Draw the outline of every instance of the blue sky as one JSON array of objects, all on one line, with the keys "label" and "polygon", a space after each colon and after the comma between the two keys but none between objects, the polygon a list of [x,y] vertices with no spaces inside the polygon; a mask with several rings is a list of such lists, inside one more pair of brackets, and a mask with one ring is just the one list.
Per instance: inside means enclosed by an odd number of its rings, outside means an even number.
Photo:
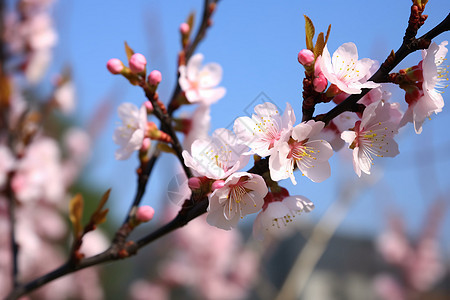
[{"label": "blue sky", "polygon": [[[212,129],[227,127],[238,117],[252,112],[248,108],[262,92],[283,109],[289,101],[296,112],[297,119],[301,119],[301,85],[304,71],[297,61],[297,52],[305,47],[303,13],[313,20],[317,32],[326,31],[328,24],[332,25],[328,47],[331,53],[344,42],[355,42],[361,58],[366,57],[383,61],[390,50],[399,48],[406,27],[411,1],[362,1],[358,0],[344,1],[327,0],[317,1],[276,1],[262,0],[254,1],[222,0],[213,19],[214,24],[197,51],[205,54],[205,62],[219,62],[225,71],[222,83],[227,89],[226,97],[212,106]],[[178,28],[190,12],[197,11],[199,19],[202,1],[173,0],[169,1],[61,1],[55,9],[61,44],[56,50],[55,65],[72,64],[79,102],[79,106],[75,118],[81,125],[89,118],[104,98],[109,100],[114,111],[121,102],[132,102],[139,106],[144,100],[143,93],[138,88],[130,86],[123,78],[109,74],[105,67],[107,60],[114,57],[126,60],[122,42],[127,41],[134,50],[147,56],[150,69],[159,69],[164,77],[159,89],[163,101],[168,98],[175,83],[176,55],[180,48]],[[402,211],[411,232],[417,232],[429,204],[441,193],[448,194],[450,187],[447,171],[450,167],[450,138],[447,131],[450,121],[448,108],[444,106],[444,111],[425,123],[423,133],[416,136],[411,125],[402,130],[398,138],[401,154],[395,158],[375,161],[378,181],[370,188],[366,188],[352,206],[339,230],[352,234],[373,234],[384,227],[386,212],[395,208]],[[120,204],[113,209],[114,215],[121,216],[134,195],[136,159],[125,161],[114,161],[114,152],[117,147],[112,141],[112,134],[118,119],[114,113],[96,142],[95,152],[86,179],[105,188],[113,187],[113,199]],[[319,185],[301,177],[294,188],[287,179],[283,183],[293,194],[307,195],[316,205],[316,209],[307,218],[317,220],[336,198],[340,187],[345,181],[355,185],[360,181],[353,171],[349,155],[334,155],[332,162],[332,177]],[[157,199],[165,196],[164,189],[173,174],[167,172],[167,164],[176,159],[167,155],[158,164],[155,174],[159,179],[151,181],[144,203],[156,206]],[[450,10],[450,2],[446,0],[430,0],[425,11],[430,16],[418,35],[424,33],[442,20]],[[448,212],[441,232],[446,248],[450,248],[448,233],[450,226],[450,214]],[[404,68],[418,63],[420,54],[415,53],[400,66]],[[393,95],[393,102],[400,102],[404,99],[401,93]],[[450,38],[447,33],[435,39],[439,43]],[[446,102],[450,101],[448,88],[443,95]],[[318,107],[319,112],[327,111],[331,106]]]}]

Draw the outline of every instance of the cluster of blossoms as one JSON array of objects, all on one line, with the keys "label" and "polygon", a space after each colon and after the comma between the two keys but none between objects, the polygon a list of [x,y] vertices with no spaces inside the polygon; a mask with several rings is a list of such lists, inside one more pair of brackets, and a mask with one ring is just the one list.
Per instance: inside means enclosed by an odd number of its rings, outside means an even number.
[{"label": "cluster of blossoms", "polygon": [[426,219],[422,227],[422,231],[418,240],[411,243],[410,239],[405,231],[403,218],[396,216],[391,216],[388,228],[377,240],[376,246],[379,252],[388,265],[399,271],[399,279],[388,273],[382,273],[377,276],[374,281],[374,288],[381,298],[387,300],[395,300],[408,299],[412,297],[426,297],[426,293],[443,278],[446,272],[445,267],[445,262],[442,254],[439,249],[439,244],[437,236],[439,228],[439,223],[442,219],[445,208],[444,202],[437,200],[431,205]]},{"label": "cluster of blossoms", "polygon": [[[194,177],[189,179],[189,188],[193,191],[207,191],[209,202],[207,220],[209,224],[227,230],[234,227],[247,215],[259,212],[254,225],[255,237],[262,238],[277,228],[285,228],[298,213],[312,211],[314,204],[304,196],[290,196],[286,190],[278,185],[279,180],[290,178],[293,184],[298,184],[294,172],[297,168],[302,175],[314,182],[321,182],[331,176],[330,157],[346,143],[353,152],[353,168],[357,175],[370,174],[375,157],[393,157],[399,154],[398,146],[394,138],[400,128],[409,121],[414,122],[416,132],[420,133],[423,121],[433,112],[437,113],[443,106],[442,97],[437,90],[445,79],[445,71],[441,66],[447,51],[445,42],[438,46],[434,42],[423,53],[423,61],[411,72],[402,70],[394,79],[403,81],[401,87],[405,89],[406,82],[412,84],[413,72],[421,92],[413,100],[408,92],[405,97],[409,106],[405,115],[400,109],[400,104],[389,102],[390,94],[386,89],[386,84],[379,84],[368,80],[379,65],[369,58],[359,59],[355,43],[344,43],[331,56],[325,44],[320,54],[305,49],[299,52],[298,61],[305,67],[306,73],[314,74],[313,91],[320,97],[326,97],[338,103],[351,94],[360,94],[363,89],[372,89],[357,102],[366,109],[362,112],[347,112],[327,124],[313,119],[297,123],[294,111],[288,102],[282,114],[274,103],[267,102],[257,105],[252,116],[239,117],[234,121],[233,131],[224,128],[216,129],[211,136],[207,135],[210,119],[209,106],[225,95],[225,89],[217,86],[222,78],[222,68],[217,64],[200,65],[204,57],[200,54],[194,55],[187,63],[179,68],[179,84],[184,94],[178,104],[200,104],[191,119],[176,120],[178,129],[186,135],[183,154],[184,164],[192,170]],[[145,106],[140,109],[131,104],[124,104],[118,109],[124,125],[118,128],[114,138],[122,147],[118,151],[117,158],[127,158],[132,151],[141,148],[146,135],[147,116]],[[243,171],[253,154],[257,160],[268,159],[268,173],[264,174]],[[129,68],[133,71],[131,58]],[[125,150],[127,155],[119,154]]]},{"label": "cluster of blossoms", "polygon": [[[18,259],[19,271],[21,280],[30,280],[61,265],[66,260],[64,241],[70,233],[70,229],[65,220],[67,213],[68,190],[76,181],[90,154],[91,138],[83,129],[71,128],[62,136],[63,152],[54,138],[45,135],[43,131],[37,132],[32,140],[26,146],[18,142],[12,148],[2,133],[0,140],[0,188],[2,192],[0,199],[0,297],[4,298],[10,291],[12,283],[10,275],[13,260],[10,250],[10,227],[9,200],[5,191],[10,191],[18,204],[14,210],[16,241],[20,248]],[[37,299],[60,298],[68,296],[81,299],[103,298],[101,289],[98,269],[93,268],[73,275],[47,286],[32,295]],[[34,128],[33,123],[23,124],[18,121],[23,120],[27,113],[25,100],[18,96],[10,97],[8,126],[12,128]],[[107,247],[106,239],[102,232],[97,230],[87,235],[86,244],[79,250],[86,255],[95,255]],[[85,280],[87,276],[91,280]]]},{"label": "cluster of blossoms", "polygon": [[21,0],[17,5],[18,9],[7,17],[5,25],[4,38],[8,45],[8,50],[15,55],[20,55],[20,67],[24,72],[25,77],[32,83],[38,82],[42,77],[52,58],[52,48],[57,44],[58,36],[53,26],[53,22],[50,13],[53,0],[39,0],[35,1]]},{"label": "cluster of blossoms", "polygon": [[[68,73],[55,77],[54,89],[45,101],[31,104],[25,96],[24,90],[31,85],[39,83],[52,57],[52,48],[57,40],[57,35],[53,27],[50,11],[53,0],[22,0],[17,3],[17,10],[9,12],[4,25],[2,40],[5,46],[7,60],[2,62],[2,71],[0,77],[2,83],[0,107],[1,111],[0,144],[0,298],[5,299],[10,292],[13,282],[11,270],[17,265],[18,280],[29,281],[58,267],[66,261],[67,249],[65,242],[70,233],[70,227],[67,223],[69,190],[77,181],[84,165],[89,160],[92,144],[92,136],[79,127],[69,127],[59,135],[48,132],[42,121],[54,108],[66,114],[72,113],[75,105],[74,87]],[[65,298],[90,299],[100,299],[104,296],[100,284],[99,269],[93,268],[64,278],[37,291],[32,294],[33,299]],[[91,256],[99,253],[107,247],[106,236],[98,230],[89,234],[79,252]],[[12,254],[11,245],[14,241],[18,248],[17,254]],[[15,240],[11,240],[11,226],[14,226]]]},{"label": "cluster of blossoms", "polygon": [[[134,300],[141,300],[148,299],[148,295],[152,295],[157,300],[171,299],[173,290],[182,290],[193,298],[208,299],[212,300],[219,299],[228,300],[248,299],[249,293],[257,277],[257,270],[259,266],[259,258],[256,252],[244,244],[243,238],[238,230],[226,231],[211,227],[205,221],[205,217],[203,216],[191,221],[190,225],[174,232],[167,242],[167,250],[163,259],[159,260],[156,267],[158,275],[156,279],[151,281],[140,279],[132,284],[130,290],[130,298]],[[169,220],[176,215],[178,207],[174,205],[169,205],[163,219]],[[140,265],[150,262],[147,257]]]}]

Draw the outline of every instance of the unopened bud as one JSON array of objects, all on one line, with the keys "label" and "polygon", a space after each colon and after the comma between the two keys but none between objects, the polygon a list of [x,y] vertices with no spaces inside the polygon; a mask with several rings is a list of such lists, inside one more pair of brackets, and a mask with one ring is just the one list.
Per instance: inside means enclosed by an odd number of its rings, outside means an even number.
[{"label": "unopened bud", "polygon": [[153,219],[155,211],[154,210],[151,206],[142,206],[137,209],[136,216],[137,221],[142,222],[147,222]]},{"label": "unopened bud", "polygon": [[316,78],[315,77],[313,81],[314,89],[315,91],[320,93],[324,91],[327,86],[328,83],[326,77],[322,74],[324,73],[320,73]]},{"label": "unopened bud", "polygon": [[192,177],[188,179],[188,187],[192,190],[196,190],[200,188],[202,184],[202,182],[200,178],[196,177]]},{"label": "unopened bud", "polygon": [[298,59],[299,63],[303,65],[303,66],[307,66],[311,65],[314,61],[315,59],[314,54],[311,50],[307,49],[302,49],[298,54]]},{"label": "unopened bud", "polygon": [[154,70],[149,74],[148,79],[148,81],[151,86],[156,86],[160,83],[162,79],[162,75],[161,75],[160,71],[156,70]]},{"label": "unopened bud", "polygon": [[144,138],[142,143],[141,150],[142,151],[148,151],[150,149],[151,143],[151,139],[149,138]]},{"label": "unopened bud", "polygon": [[118,59],[116,58],[112,58],[114,59],[110,59],[107,63],[107,69],[113,74],[120,74],[124,68],[124,66],[122,62]]},{"label": "unopened bud", "polygon": [[214,191],[221,188],[225,186],[225,182],[222,180],[218,180],[214,182],[211,187],[211,190]]},{"label": "unopened bud", "polygon": [[145,71],[145,69],[147,62],[145,56],[139,53],[136,53],[132,55],[129,61],[129,66],[132,72],[136,74]]},{"label": "unopened bud", "polygon": [[151,114],[154,110],[152,103],[149,101],[145,101],[145,104],[144,104],[146,108],[147,112],[147,114]]},{"label": "unopened bud", "polygon": [[181,33],[181,34],[186,35],[188,34],[190,30],[190,26],[186,23],[182,23],[182,25],[181,23],[179,29]]}]

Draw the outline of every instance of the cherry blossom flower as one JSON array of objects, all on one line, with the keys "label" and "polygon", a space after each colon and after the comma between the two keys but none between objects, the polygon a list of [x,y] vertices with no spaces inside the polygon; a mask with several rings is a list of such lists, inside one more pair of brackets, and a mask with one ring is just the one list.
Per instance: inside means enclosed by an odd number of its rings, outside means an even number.
[{"label": "cherry blossom flower", "polygon": [[397,131],[397,123],[392,121],[399,118],[396,118],[393,112],[396,111],[398,112],[397,105],[392,105],[381,100],[380,102],[369,105],[364,111],[361,121],[357,121],[353,130],[344,131],[341,135],[342,139],[349,144],[349,148],[353,150],[353,166],[357,175],[361,177],[361,171],[369,175],[373,159],[372,156],[383,157],[394,157],[399,153],[397,144],[393,138]]},{"label": "cherry blossom flower", "polygon": [[206,105],[209,105],[217,101],[225,95],[226,91],[224,87],[216,87],[220,82],[222,78],[222,69],[220,65],[216,63],[211,63],[207,64],[201,68],[201,64],[203,59],[203,54],[196,54],[190,58],[186,66],[180,66],[179,69],[180,74],[179,81],[180,86],[185,93],[187,100],[191,103],[202,103]]},{"label": "cherry blossom flower", "polygon": [[448,72],[445,68],[440,67],[444,60],[448,50],[445,46],[449,43],[445,41],[438,46],[436,43],[432,42],[427,50],[422,51],[423,60],[422,62],[423,76],[422,89],[423,95],[415,101],[409,103],[408,109],[405,114],[399,126],[403,126],[408,122],[413,122],[416,134],[420,134],[422,131],[422,126],[425,120],[431,116],[431,114],[441,112],[444,105],[443,97],[438,89],[446,87],[446,85],[448,78]]},{"label": "cherry blossom flower", "polygon": [[332,59],[327,47],[325,45],[322,55],[317,58],[319,65],[320,63],[320,68],[328,81],[335,85],[342,91],[349,94],[360,94],[362,88],[376,88],[379,84],[370,81],[362,82],[367,74],[371,69],[372,65],[376,63],[376,62],[368,58],[358,60],[358,55],[356,45],[350,42],[342,45],[333,53]]},{"label": "cherry blossom flower", "polygon": [[227,178],[223,187],[215,190],[209,197],[209,201],[207,221],[210,225],[227,230],[231,229],[237,225],[238,221],[246,215],[258,212],[262,207],[264,203],[263,198],[267,195],[268,189],[263,178],[258,175],[245,172],[238,172],[231,175]]},{"label": "cherry blossom flower", "polygon": [[27,149],[23,158],[17,162],[17,167],[15,175],[12,179],[12,187],[18,199],[24,202],[33,202],[43,200],[54,203],[61,200],[64,196],[65,187],[62,167],[61,162],[61,153],[55,140],[48,138],[39,138],[34,141]]},{"label": "cherry blossom flower", "polygon": [[307,198],[303,196],[290,196],[278,201],[276,200],[265,203],[261,212],[256,217],[253,227],[253,234],[257,239],[262,240],[268,235],[272,235],[277,236],[286,234],[288,226],[293,222],[295,217],[303,212],[308,213],[314,209],[314,204]]},{"label": "cherry blossom flower", "polygon": [[220,128],[215,130],[211,137],[196,140],[192,143],[191,150],[191,154],[186,150],[182,153],[186,166],[192,168],[196,176],[205,176],[211,179],[221,179],[225,178],[231,174],[245,166],[249,160],[249,156],[243,154],[248,150],[247,146],[240,143],[234,134],[234,133],[224,128]]},{"label": "cherry blossom flower", "polygon": [[274,103],[266,102],[266,103],[255,106],[254,110],[257,115],[253,114],[252,118],[246,117],[241,117],[236,120],[233,128],[236,135],[241,141],[252,149],[252,153],[255,153],[262,157],[270,155],[279,142],[287,141],[289,139],[295,119],[295,115],[291,106],[288,102],[282,117]]},{"label": "cherry blossom flower", "polygon": [[142,105],[140,109],[132,103],[124,103],[119,106],[118,111],[119,116],[123,124],[115,130],[113,138],[114,142],[120,146],[120,148],[116,150],[115,157],[118,160],[124,160],[130,157],[133,152],[141,148],[145,135],[147,124],[147,115],[145,105]]},{"label": "cherry blossom flower", "polygon": [[324,127],[324,123],[311,120],[310,121],[299,124],[293,128],[291,137],[289,141],[281,143],[269,158],[269,167],[272,180],[278,181],[290,177],[293,184],[297,183],[293,174],[295,165],[299,168],[303,175],[315,182],[321,182],[326,179],[331,175],[331,171],[328,159],[332,156],[333,152],[331,146],[326,140],[314,139]]},{"label": "cherry blossom flower", "polygon": [[203,139],[208,137],[208,132],[210,128],[211,117],[210,114],[210,107],[205,105],[199,105],[192,115],[184,124],[188,128],[184,128],[183,132],[185,132],[185,137],[183,141],[183,149],[190,149],[193,142],[197,139]]}]

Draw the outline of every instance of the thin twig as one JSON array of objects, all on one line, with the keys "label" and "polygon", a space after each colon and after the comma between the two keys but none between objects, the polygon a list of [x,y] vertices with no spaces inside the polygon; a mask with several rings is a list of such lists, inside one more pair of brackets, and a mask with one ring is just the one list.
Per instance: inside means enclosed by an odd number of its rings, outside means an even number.
[{"label": "thin twig", "polygon": [[[184,59],[186,63],[189,60],[206,34],[206,30],[209,28],[211,20],[210,20],[212,15],[214,11],[211,6],[216,4],[219,0],[208,1],[210,0],[204,0],[203,7],[202,19],[200,23],[200,26],[196,34],[192,43],[188,44],[186,49],[184,51]],[[177,68],[176,84],[169,102],[168,109],[168,113],[170,117],[178,106],[173,104],[177,101],[178,94],[179,96],[181,89],[178,81],[179,73]]]},{"label": "thin twig", "polygon": [[[418,50],[427,48],[431,42],[431,39],[446,31],[450,31],[450,13],[443,21],[421,37],[417,39],[405,39],[399,49],[395,53],[391,53],[386,60],[369,80],[378,83],[388,82],[387,76],[402,60],[410,54]],[[316,116],[315,119],[325,122],[327,124],[333,119],[345,111],[351,111],[355,104],[366,94],[371,90],[369,89],[362,89],[362,93],[350,95],[348,98],[336,106],[327,113],[323,115]]]}]

